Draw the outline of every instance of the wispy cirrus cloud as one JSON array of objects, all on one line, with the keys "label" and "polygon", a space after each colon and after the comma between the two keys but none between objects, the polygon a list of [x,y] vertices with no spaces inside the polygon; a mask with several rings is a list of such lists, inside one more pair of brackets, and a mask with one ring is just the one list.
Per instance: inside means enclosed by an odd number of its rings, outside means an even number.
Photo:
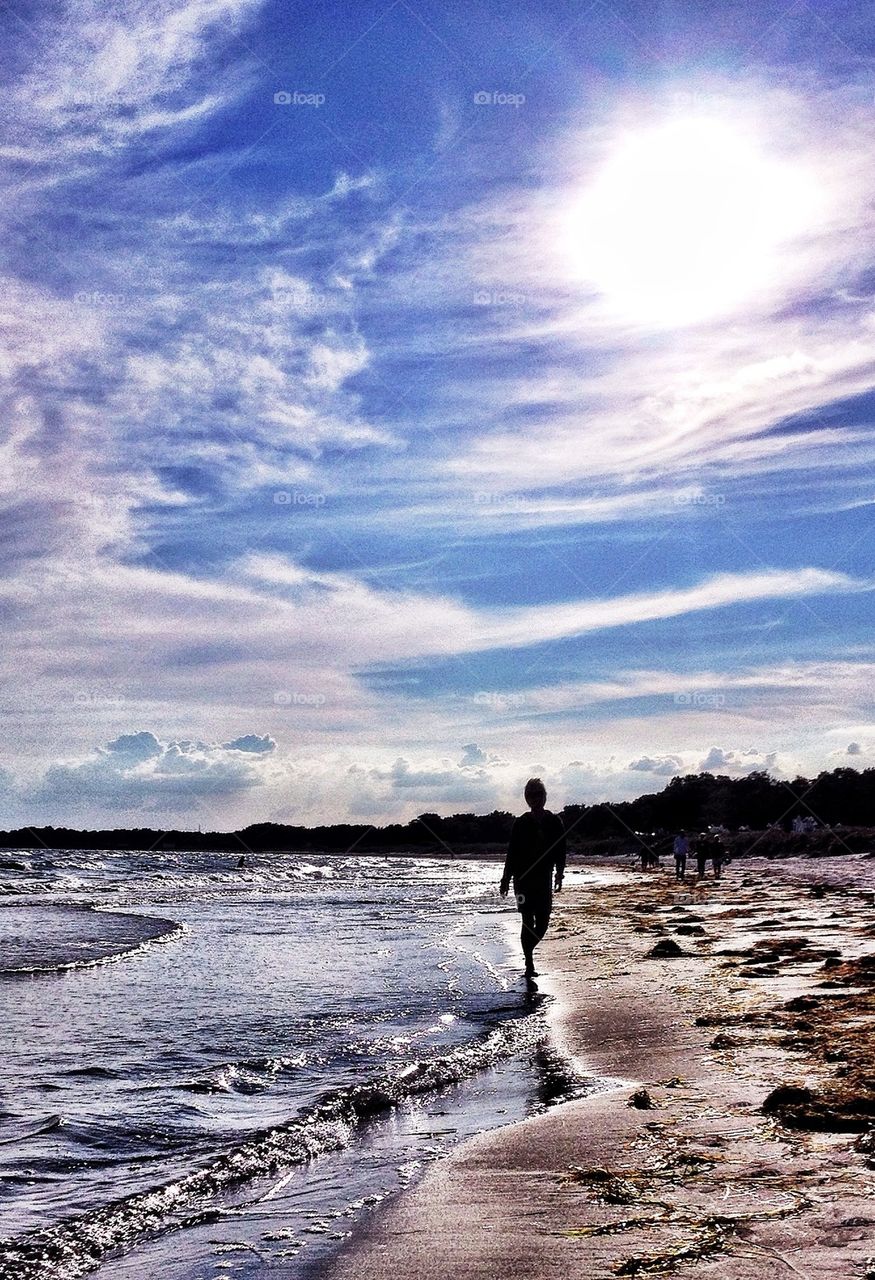
[{"label": "wispy cirrus cloud", "polygon": [[[261,0],[113,0],[106,4],[87,0],[59,11],[39,6],[15,14],[19,62],[6,94],[8,133],[0,155],[18,168],[14,175],[26,186],[65,182],[80,177],[121,149],[143,140],[148,135],[196,124],[242,91],[239,67],[233,81],[224,80],[219,90],[214,58],[219,46],[226,49],[257,11]],[[58,162],[73,168],[57,171]]]},{"label": "wispy cirrus cloud", "polygon": [[[651,623],[752,601],[807,598],[818,594],[860,591],[866,584],[818,570],[716,576],[687,589],[571,602],[534,609],[475,609],[449,597],[379,589],[348,573],[316,573],[287,560],[265,556],[243,560],[230,577],[212,580],[109,563],[49,570],[3,586],[0,598],[20,619],[0,662],[11,680],[23,662],[44,703],[57,705],[61,688],[85,691],[113,681],[121,703],[99,697],[79,710],[101,712],[113,723],[136,707],[144,714],[196,701],[210,718],[236,723],[255,707],[271,708],[271,722],[287,719],[286,706],[301,714],[318,710],[317,738],[343,730],[353,736],[365,733],[375,714],[403,722],[404,708],[394,708],[363,682],[370,668],[386,662],[469,656],[505,648],[540,645],[559,638]],[[666,677],[648,677],[628,687],[618,680],[588,696],[628,696],[666,688]],[[561,707],[568,690],[540,694],[542,710]]]}]

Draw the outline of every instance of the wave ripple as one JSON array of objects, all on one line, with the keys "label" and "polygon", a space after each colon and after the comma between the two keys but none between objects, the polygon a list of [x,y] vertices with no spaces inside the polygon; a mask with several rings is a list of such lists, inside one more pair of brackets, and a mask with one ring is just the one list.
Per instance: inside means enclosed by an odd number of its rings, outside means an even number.
[{"label": "wave ripple", "polygon": [[347,1145],[356,1126],[368,1118],[393,1109],[410,1098],[453,1085],[496,1062],[540,1043],[547,1031],[538,1011],[496,1025],[482,1038],[434,1057],[409,1063],[399,1071],[380,1076],[359,1085],[326,1093],[310,1110],[290,1121],[260,1132],[247,1141],[225,1151],[202,1168],[166,1184],[120,1199],[89,1213],[0,1244],[0,1280],[74,1280],[100,1265],[110,1252],[127,1249],[146,1238],[222,1217],[226,1210],[219,1201],[241,1185],[304,1162],[317,1155]]}]

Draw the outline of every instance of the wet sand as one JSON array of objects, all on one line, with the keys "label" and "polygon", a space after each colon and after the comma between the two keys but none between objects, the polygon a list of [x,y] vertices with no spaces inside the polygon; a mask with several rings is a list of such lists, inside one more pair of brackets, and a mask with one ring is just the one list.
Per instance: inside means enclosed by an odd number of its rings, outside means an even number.
[{"label": "wet sand", "polygon": [[[551,1028],[558,1044],[589,1073],[605,1078],[604,1090],[470,1141],[358,1228],[326,1273],[331,1280],[560,1278],[707,1273],[724,1280],[762,1280],[763,1276],[875,1278],[875,961],[875,869],[875,860],[857,855],[843,858],[735,861],[718,881],[675,883],[672,872],[607,871],[599,888],[577,888],[571,874],[538,959],[541,989],[555,996]],[[650,955],[654,947],[682,955]]]}]

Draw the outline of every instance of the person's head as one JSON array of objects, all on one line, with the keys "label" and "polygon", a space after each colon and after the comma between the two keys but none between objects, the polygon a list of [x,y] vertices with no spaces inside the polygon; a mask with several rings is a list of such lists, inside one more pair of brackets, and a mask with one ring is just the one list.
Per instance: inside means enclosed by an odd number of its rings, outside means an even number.
[{"label": "person's head", "polygon": [[526,802],[533,811],[541,810],[545,807],[546,799],[546,789],[544,784],[540,778],[535,777],[528,780],[525,786],[524,794]]}]

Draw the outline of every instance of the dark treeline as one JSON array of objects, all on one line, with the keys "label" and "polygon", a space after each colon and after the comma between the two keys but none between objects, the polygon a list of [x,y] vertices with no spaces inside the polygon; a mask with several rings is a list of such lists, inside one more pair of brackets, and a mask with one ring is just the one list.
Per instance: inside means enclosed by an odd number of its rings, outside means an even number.
[{"label": "dark treeline", "polygon": [[[662,791],[615,804],[567,805],[561,815],[571,834],[572,847],[600,840],[635,838],[635,833],[700,831],[717,824],[735,832],[743,827],[758,831],[776,823],[788,830],[794,817],[812,817],[826,826],[875,827],[875,769],[839,768],[811,780],[799,777],[790,782],[777,781],[763,771],[736,778],[705,773],[674,778]],[[373,851],[379,849],[420,849],[453,851],[466,846],[505,843],[514,817],[509,812],[495,811],[486,815],[462,814],[446,817],[426,812],[410,822],[379,827],[351,824],[309,827],[260,822],[233,833],[218,832],[158,831],[146,828],[87,831],[50,827],[20,829],[0,834],[0,847],[96,848],[100,849],[210,851],[235,853],[277,851]]]}]

